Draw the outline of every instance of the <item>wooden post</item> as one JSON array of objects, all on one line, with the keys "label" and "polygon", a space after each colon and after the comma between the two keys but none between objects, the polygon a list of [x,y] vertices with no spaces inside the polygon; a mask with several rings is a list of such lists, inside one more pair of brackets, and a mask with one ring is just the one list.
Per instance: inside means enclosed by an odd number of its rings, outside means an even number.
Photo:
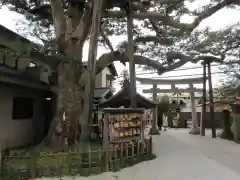
[{"label": "wooden post", "polygon": [[124,165],[124,153],[123,155],[124,151],[124,147],[122,141],[120,144],[120,158],[122,168]]},{"label": "wooden post", "polygon": [[211,70],[211,65],[209,61],[207,65],[208,69],[208,75],[209,89],[209,93],[210,109],[210,118],[211,122],[212,134],[212,138],[216,138],[216,134],[215,119],[214,115],[215,115],[214,109],[213,94],[212,85]]},{"label": "wooden post", "polygon": [[112,154],[113,149],[114,148],[110,147],[109,152],[109,169],[110,171],[113,170],[113,165],[112,156],[113,152]]},{"label": "wooden post", "polygon": [[4,154],[1,148],[1,145],[0,147],[0,178],[1,180],[3,166],[3,162]]},{"label": "wooden post", "polygon": [[89,47],[88,62],[88,66],[90,74],[90,88],[89,107],[89,121],[90,127],[92,124],[92,113],[93,107],[92,103],[95,86],[95,75],[96,61],[98,42],[98,40],[100,25],[101,16],[102,12],[103,0],[96,0],[98,1],[94,1],[94,7],[92,21],[92,25],[91,30]]},{"label": "wooden post", "polygon": [[202,107],[201,117],[200,132],[201,136],[205,136],[205,129],[206,113],[206,79],[207,81],[206,76],[207,78],[206,69],[206,64],[204,60],[203,62],[203,94],[202,92],[203,96]]},{"label": "wooden post", "polygon": [[103,150],[105,154],[105,170],[108,171],[109,171],[109,146],[108,148],[109,144],[109,120],[108,113],[104,112],[104,126],[103,141]]},{"label": "wooden post", "polygon": [[152,137],[150,137],[149,142],[149,157],[153,156],[152,155]]},{"label": "wooden post", "polygon": [[133,108],[137,107],[136,98],[136,84],[135,69],[134,54],[134,50],[133,33],[133,23],[132,6],[132,0],[128,0],[128,5],[129,7],[127,13],[127,24],[128,42],[128,54],[129,62],[130,80],[130,87],[131,107]]},{"label": "wooden post", "polygon": [[[89,148],[88,155],[88,172],[86,172],[90,175],[91,174],[92,164],[92,153],[91,148]],[[95,152],[94,151],[94,153],[95,153]]]},{"label": "wooden post", "polygon": [[125,152],[125,157],[127,160],[128,162],[129,158],[129,150],[128,152],[129,148],[128,143],[126,143],[125,146],[126,151]]},{"label": "wooden post", "polygon": [[239,132],[240,123],[239,118],[240,120],[240,104],[236,103],[232,104],[232,106],[233,120],[232,129],[233,137],[236,142],[240,143],[240,130]]},{"label": "wooden post", "polygon": [[135,160],[135,158],[134,145],[134,144],[133,142],[131,147],[133,148],[131,148],[132,152],[132,156]]},{"label": "wooden post", "polygon": [[143,115],[142,113],[140,118],[142,119],[140,119],[141,123],[141,128],[140,126],[141,130],[140,134],[141,133],[140,135],[141,137],[140,136],[142,142],[144,139],[144,133],[143,120]]},{"label": "wooden post", "polygon": [[190,92],[191,103],[192,115],[192,127],[189,133],[192,134],[200,134],[200,130],[198,126],[198,123],[196,109],[196,105],[195,101],[194,88],[193,84],[189,84],[189,88],[191,89]]},{"label": "wooden post", "polygon": [[223,133],[223,137],[227,139],[233,138],[232,137],[231,127],[230,118],[231,118],[230,115],[230,111],[227,109],[226,109],[222,111],[224,122],[224,126],[223,130],[224,129]]},{"label": "wooden post", "polygon": [[[161,134],[160,133],[157,126],[157,107],[153,109],[153,112],[152,119],[153,117],[152,122],[152,126],[150,132],[150,134],[155,135]],[[157,102],[157,84],[153,84],[153,101],[156,102]]]}]

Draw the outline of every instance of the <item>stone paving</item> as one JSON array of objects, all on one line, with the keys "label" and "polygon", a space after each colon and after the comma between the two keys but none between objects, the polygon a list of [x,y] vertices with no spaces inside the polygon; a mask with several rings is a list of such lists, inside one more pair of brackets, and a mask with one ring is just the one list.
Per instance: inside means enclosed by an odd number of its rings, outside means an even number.
[{"label": "stone paving", "polygon": [[[159,136],[153,136],[154,151],[158,157],[154,160],[142,163],[129,168],[127,168],[115,173],[110,172],[95,176],[85,177],[75,177],[76,180],[240,180],[240,145],[221,139],[212,139],[208,132],[206,137],[188,135],[188,129],[180,129],[174,130],[172,129],[164,132]],[[69,180],[74,179],[71,177],[66,177],[62,180]]]}]

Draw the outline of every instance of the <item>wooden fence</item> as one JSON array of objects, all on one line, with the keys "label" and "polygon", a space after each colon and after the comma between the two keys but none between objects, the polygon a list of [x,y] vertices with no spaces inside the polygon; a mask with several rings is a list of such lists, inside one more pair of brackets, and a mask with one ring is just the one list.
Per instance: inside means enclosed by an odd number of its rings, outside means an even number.
[{"label": "wooden fence", "polygon": [[152,138],[146,139],[142,142],[124,143],[118,145],[110,148],[107,152],[101,149],[96,151],[90,151],[87,153],[79,153],[75,152],[43,154],[41,153],[37,156],[2,156],[0,167],[1,172],[0,177],[5,180],[24,180],[37,178],[42,177],[51,177],[74,176],[80,175],[83,176],[87,176],[100,173],[107,171],[116,171],[122,168],[133,165],[142,161],[151,159],[155,156],[152,153]]}]

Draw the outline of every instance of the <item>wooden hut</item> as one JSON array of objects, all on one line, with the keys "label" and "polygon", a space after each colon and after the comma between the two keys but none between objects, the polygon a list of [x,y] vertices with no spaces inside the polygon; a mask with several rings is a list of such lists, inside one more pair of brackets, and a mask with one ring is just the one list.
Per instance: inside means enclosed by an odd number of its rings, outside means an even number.
[{"label": "wooden hut", "polygon": [[[102,108],[118,108],[122,107],[126,108],[130,108],[130,86],[130,82],[127,80],[125,80],[123,84],[123,86],[121,90],[114,95],[108,99],[99,104],[99,107]],[[137,108],[143,108],[147,110],[151,109],[156,108],[157,104],[154,102],[144,97],[138,93],[136,95]],[[144,118],[145,124],[151,120],[151,118],[150,114],[145,113],[145,117]],[[101,131],[102,131],[103,126],[102,121],[100,127]]]},{"label": "wooden hut", "polygon": [[[118,92],[110,98],[100,103],[99,106],[101,108],[118,108],[124,106],[122,107],[129,108],[130,106],[130,85],[129,81],[125,80],[123,84],[123,88]],[[157,104],[155,102],[151,101],[148,99],[144,97],[138,93],[137,92],[136,98],[137,104],[137,108],[143,108],[147,109],[156,108]]]}]

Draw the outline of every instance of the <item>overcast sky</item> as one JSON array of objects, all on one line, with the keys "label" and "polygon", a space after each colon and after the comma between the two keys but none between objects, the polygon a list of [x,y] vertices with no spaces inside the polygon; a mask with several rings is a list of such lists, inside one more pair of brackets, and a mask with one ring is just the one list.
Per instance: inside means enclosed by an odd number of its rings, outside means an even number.
[{"label": "overcast sky", "polygon": [[[231,9],[222,9],[216,13],[212,16],[205,20],[199,25],[198,29],[202,29],[209,26],[212,30],[217,30],[233,24],[239,22],[240,22],[240,10],[238,9],[235,10]],[[201,75],[197,76],[193,74],[202,74],[202,68],[176,71],[166,73],[160,77],[156,74],[151,72],[145,71],[140,70],[142,69],[137,68],[137,77],[162,78],[170,78],[174,79],[185,78],[189,78],[200,77]],[[0,24],[16,32],[17,28],[16,21],[23,20],[23,16],[20,15],[14,12],[9,11],[7,8],[3,7],[0,11],[0,17],[2,17],[0,20]],[[213,86],[217,86],[219,83],[219,79],[223,78],[223,74],[216,72],[220,72],[219,66],[212,67],[213,77]],[[203,3],[207,3],[208,0],[198,0],[196,4],[192,4],[188,5],[193,9],[200,7]],[[115,47],[121,40],[122,42],[122,37],[114,37],[110,39]],[[188,63],[180,68],[181,69],[199,67],[201,65]],[[116,62],[115,64],[117,68],[119,75],[124,68],[124,67],[121,63]],[[140,94],[143,88],[150,88],[150,86],[142,85],[137,83],[137,90]],[[102,54],[109,51],[103,47],[99,47],[98,52],[98,58]],[[84,49],[84,60],[87,60],[88,50],[88,44],[85,44]],[[191,22],[193,18],[186,16],[182,18],[182,22]],[[118,84],[119,81],[116,81],[115,86],[119,91],[120,87]],[[33,37],[26,37],[32,40],[37,40]],[[169,88],[169,86],[161,86],[161,88]],[[202,85],[194,85],[200,88]],[[180,88],[187,86],[179,86]],[[142,76],[141,73],[145,73]]]}]

